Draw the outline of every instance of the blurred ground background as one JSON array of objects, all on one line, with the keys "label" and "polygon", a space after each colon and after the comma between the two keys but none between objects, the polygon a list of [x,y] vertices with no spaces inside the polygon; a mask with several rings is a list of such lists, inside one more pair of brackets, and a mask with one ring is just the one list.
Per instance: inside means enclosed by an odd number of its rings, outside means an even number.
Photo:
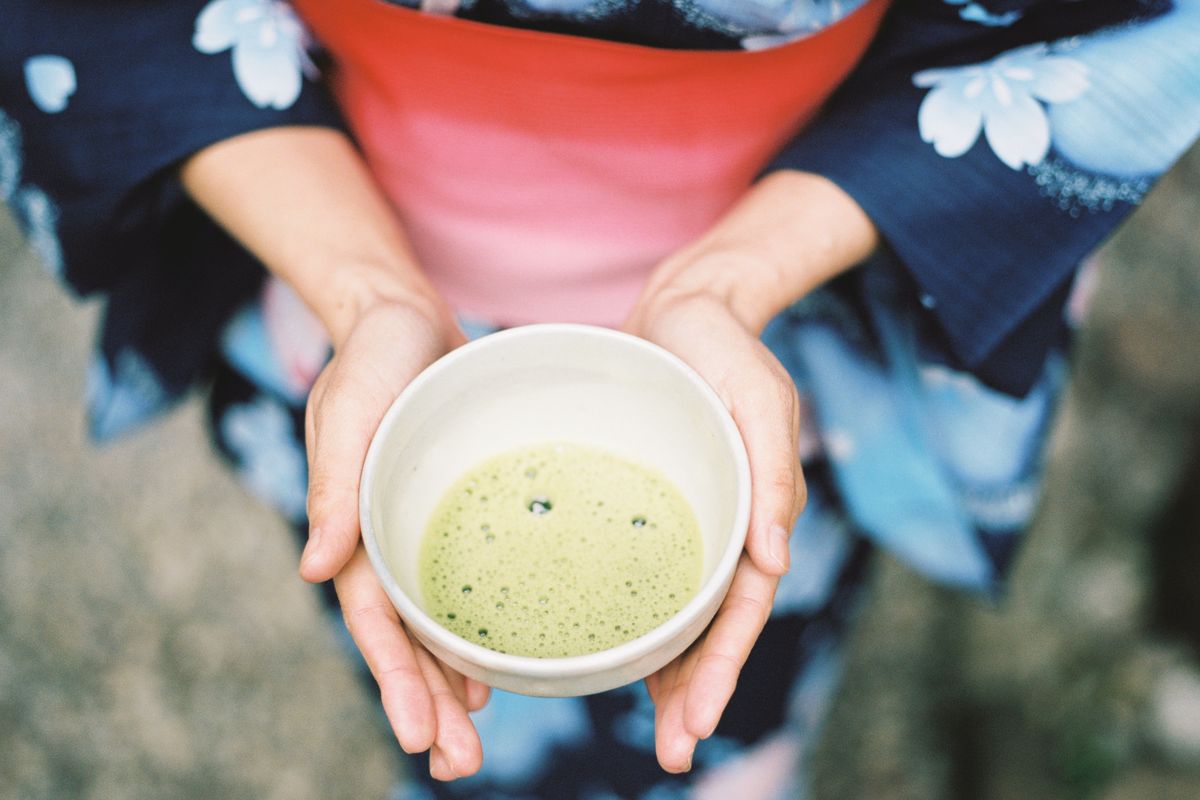
[{"label": "blurred ground background", "polygon": [[[336,642],[313,594],[295,576],[295,550],[283,523],[240,490],[209,453],[198,404],[189,403],[148,429],[98,451],[84,440],[82,405],[86,359],[98,308],[71,302],[24,248],[6,215],[0,214],[0,741],[0,798],[118,800],[145,798],[383,798],[395,779],[396,757],[369,697]],[[852,646],[846,679],[814,764],[816,798],[1181,800],[1200,797],[1200,678],[1196,658],[1200,610],[1200,376],[1200,150],[1193,151],[1103,252],[1093,313],[1073,358],[1073,383],[1052,438],[1047,493],[1006,602],[998,609],[934,588],[895,564],[881,560]]]}]

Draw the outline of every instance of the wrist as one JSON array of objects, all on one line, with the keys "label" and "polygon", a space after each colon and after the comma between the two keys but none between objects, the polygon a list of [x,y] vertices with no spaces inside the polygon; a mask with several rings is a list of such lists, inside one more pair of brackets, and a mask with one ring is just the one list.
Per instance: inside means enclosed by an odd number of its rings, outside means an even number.
[{"label": "wrist", "polygon": [[326,329],[336,351],[364,317],[381,308],[401,306],[416,312],[437,329],[451,330],[455,324],[452,312],[444,301],[416,268],[400,269],[374,261],[342,262],[327,274],[320,293],[307,293],[306,299]]},{"label": "wrist", "polygon": [[878,236],[873,224],[854,200],[829,180],[812,174],[786,170],[769,174],[749,189],[745,196],[700,239],[662,264],[648,283],[647,293],[654,302],[672,302],[687,296],[704,295],[722,302],[747,329],[757,333],[783,308],[867,257],[877,245]]}]

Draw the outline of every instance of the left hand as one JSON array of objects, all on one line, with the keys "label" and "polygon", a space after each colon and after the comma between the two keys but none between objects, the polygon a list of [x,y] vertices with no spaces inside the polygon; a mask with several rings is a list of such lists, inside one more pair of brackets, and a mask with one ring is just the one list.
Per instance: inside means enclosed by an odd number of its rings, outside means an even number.
[{"label": "left hand", "polygon": [[791,376],[758,338],[764,325],[784,307],[865,258],[878,243],[873,224],[852,199],[824,177],[785,170],[763,178],[703,237],[663,262],[652,275],[624,329],[656,343],[683,359],[710,384],[730,411],[746,445],[752,481],[751,514],[745,548],[728,593],[709,628],[685,653],[645,680],[656,709],[656,747],[659,763],[669,772],[689,771],[696,742],[711,735],[734,691],[740,671],[769,616],[778,582],[789,566],[788,538],[807,497],[798,458],[799,402]]},{"label": "left hand", "polygon": [[731,413],[747,446],[752,479],[752,510],[745,551],[735,572],[732,585],[711,626],[690,649],[645,681],[656,708],[656,746],[659,763],[669,772],[688,771],[697,741],[711,735],[735,688],[740,670],[769,615],[779,578],[789,569],[788,536],[806,498],[804,479],[797,458],[799,415],[798,396],[789,375],[764,345],[734,317],[727,307],[707,296],[687,296],[662,306],[640,305],[625,328],[670,350],[692,366],[714,388]]}]

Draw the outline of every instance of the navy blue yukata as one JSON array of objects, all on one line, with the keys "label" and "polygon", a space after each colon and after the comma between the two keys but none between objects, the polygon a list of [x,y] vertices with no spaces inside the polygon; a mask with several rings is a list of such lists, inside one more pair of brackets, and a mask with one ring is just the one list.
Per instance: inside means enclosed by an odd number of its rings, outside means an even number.
[{"label": "navy blue yukata", "polygon": [[[800,453],[811,497],[792,538],[792,569],[716,735],[698,745],[692,774],[668,776],[654,763],[652,706],[640,685],[586,698],[543,700],[498,693],[477,719],[486,761],[479,776],[450,784],[410,782],[397,795],[412,798],[796,798],[804,795],[803,760],[836,684],[841,642],[873,548],[884,547],[935,580],[983,593],[996,593],[1038,497],[1042,443],[1064,378],[1063,352],[1086,303],[1088,272],[1079,265],[1200,133],[1200,0],[896,0],[869,52],[816,120],[763,167],[801,169],[829,177],[860,204],[886,241],[873,260],[793,305],[766,328],[764,340],[795,379],[806,412]],[[285,125],[343,126],[320,78],[329,61],[287,4],[274,0],[79,3],[62,0],[8,0],[0,27],[0,192],[46,266],[78,294],[103,297],[106,308],[88,381],[87,411],[92,436],[103,441],[135,428],[198,387],[207,393],[213,437],[247,486],[304,531],[303,400],[327,352],[320,336],[307,335],[301,303],[182,194],[176,165],[203,147],[247,131]],[[820,32],[862,5],[862,0],[427,0],[409,5],[487,23],[669,48],[757,50]],[[462,320],[472,336],[495,329],[488,320]]]}]

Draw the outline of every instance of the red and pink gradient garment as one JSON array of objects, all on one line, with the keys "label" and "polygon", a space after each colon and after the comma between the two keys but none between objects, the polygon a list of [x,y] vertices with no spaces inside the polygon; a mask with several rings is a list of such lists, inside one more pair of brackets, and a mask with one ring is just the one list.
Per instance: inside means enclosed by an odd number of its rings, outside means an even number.
[{"label": "red and pink gradient garment", "polygon": [[772,155],[803,126],[858,61],[878,26],[888,0],[874,0],[822,32],[790,44],[757,52],[668,50],[488,25],[425,13],[372,0],[300,0],[294,4],[335,58],[334,88],[357,139],[410,236],[425,271],[460,314],[505,325],[542,321],[570,321],[615,326],[627,315],[650,270],[662,259],[703,232],[738,199]]}]

